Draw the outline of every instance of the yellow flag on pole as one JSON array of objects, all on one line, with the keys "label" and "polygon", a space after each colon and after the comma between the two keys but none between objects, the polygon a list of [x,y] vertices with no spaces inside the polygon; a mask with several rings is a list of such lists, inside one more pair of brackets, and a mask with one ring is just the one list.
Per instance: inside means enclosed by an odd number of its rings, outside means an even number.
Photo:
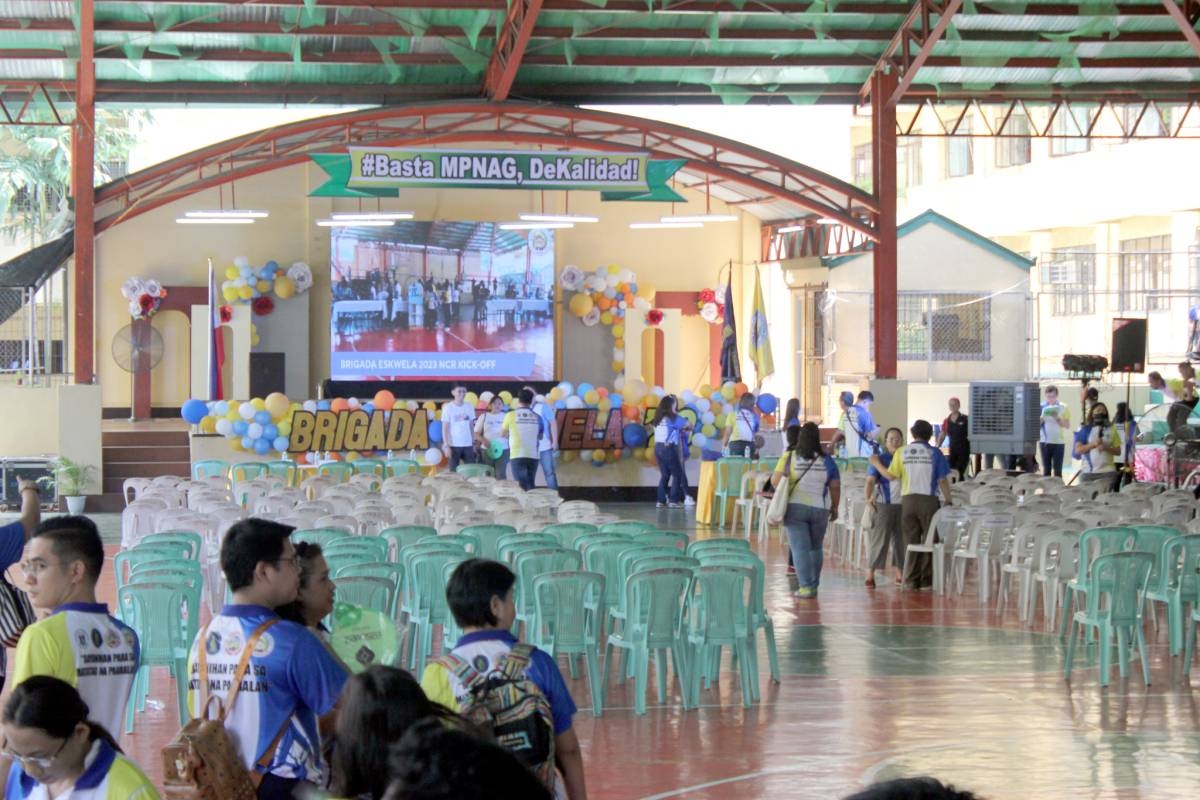
[{"label": "yellow flag on pole", "polygon": [[750,340],[749,355],[755,366],[757,383],[761,384],[765,378],[773,374],[774,368],[769,331],[758,268],[756,264],[755,271],[755,280],[752,315],[750,326]]}]

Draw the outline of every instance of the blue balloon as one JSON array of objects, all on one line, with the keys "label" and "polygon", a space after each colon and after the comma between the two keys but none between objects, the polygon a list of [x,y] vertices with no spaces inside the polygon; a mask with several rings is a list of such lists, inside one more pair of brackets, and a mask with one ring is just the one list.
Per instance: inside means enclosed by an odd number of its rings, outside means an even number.
[{"label": "blue balloon", "polygon": [[647,439],[647,433],[644,427],[635,423],[628,423],[623,427],[622,434],[622,439],[626,447],[633,448],[644,445]]},{"label": "blue balloon", "polygon": [[255,422],[264,426],[272,422],[272,418],[270,413],[264,409],[257,411],[253,418]]},{"label": "blue balloon", "polygon": [[218,417],[225,416],[229,413],[230,406],[229,402],[225,400],[220,400],[215,402],[213,409],[213,414]]},{"label": "blue balloon", "polygon": [[241,443],[244,450],[249,451],[254,450],[255,440],[248,436],[242,436]]},{"label": "blue balloon", "polygon": [[236,436],[245,436],[248,428],[248,422],[242,419],[238,419],[233,422],[233,431]]},{"label": "blue balloon", "polygon": [[263,438],[270,440],[273,440],[279,436],[278,426],[268,423],[263,426]]},{"label": "blue balloon", "polygon": [[619,408],[623,403],[623,399],[621,394],[615,393],[610,393],[609,398],[610,403],[613,408]]},{"label": "blue balloon", "polygon": [[270,260],[266,263],[264,268],[269,270],[273,273],[279,269],[279,266],[277,262],[273,260]]},{"label": "blue balloon", "polygon": [[199,424],[202,419],[209,414],[207,405],[204,401],[197,399],[189,399],[183,405],[181,409],[181,415],[184,420],[190,424]]},{"label": "blue balloon", "polygon": [[441,420],[436,420],[428,424],[428,434],[430,442],[436,444],[441,444],[443,436],[442,425]]},{"label": "blue balloon", "polygon": [[581,397],[582,397],[588,392],[594,389],[593,385],[589,383],[581,383],[576,389],[576,394]]},{"label": "blue balloon", "polygon": [[259,455],[266,455],[271,451],[272,447],[271,441],[265,438],[261,438],[254,441],[253,448],[255,453]]},{"label": "blue balloon", "polygon": [[778,399],[773,395],[769,393],[764,393],[759,396],[757,403],[758,409],[765,414],[772,414],[778,407]]},{"label": "blue balloon", "polygon": [[331,401],[326,399],[317,401],[317,410],[322,411],[326,411],[330,410],[331,406]]},{"label": "blue balloon", "polygon": [[287,452],[289,444],[288,437],[280,436],[274,437],[273,446],[274,449],[282,453]]},{"label": "blue balloon", "polygon": [[562,410],[567,408],[566,402],[560,399],[554,402],[554,408],[557,410]]},{"label": "blue balloon", "polygon": [[373,402],[365,402],[361,407],[363,411],[369,415],[373,413],[375,409]]}]

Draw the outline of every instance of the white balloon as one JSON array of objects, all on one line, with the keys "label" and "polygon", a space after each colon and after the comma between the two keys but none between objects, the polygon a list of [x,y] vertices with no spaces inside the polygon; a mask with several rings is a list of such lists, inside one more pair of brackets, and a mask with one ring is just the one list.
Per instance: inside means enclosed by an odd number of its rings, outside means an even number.
[{"label": "white balloon", "polygon": [[693,402],[696,398],[695,394],[690,390],[684,390],[679,394],[681,404],[686,405]]},{"label": "white balloon", "polygon": [[216,432],[221,435],[227,437],[232,435],[233,431],[233,422],[227,418],[222,418],[217,420],[215,428]]},{"label": "white balloon", "polygon": [[616,377],[614,381],[614,387],[618,392],[623,391],[625,386],[626,380],[623,374]]},{"label": "white balloon", "polygon": [[315,400],[305,400],[302,405],[303,410],[307,412],[315,412],[317,409],[317,404]]},{"label": "white balloon", "polygon": [[351,409],[357,409],[361,407],[360,399],[353,397],[347,399],[348,404]]},{"label": "white balloon", "polygon": [[712,402],[707,398],[698,398],[695,402],[697,408],[702,414],[710,411],[712,407]]},{"label": "white balloon", "polygon": [[245,402],[240,405],[238,410],[241,417],[246,420],[253,419],[258,410],[251,402]]},{"label": "white balloon", "polygon": [[256,422],[248,424],[246,435],[253,439],[258,439],[262,437],[263,433],[263,426]]},{"label": "white balloon", "polygon": [[715,419],[715,415],[711,411],[707,412],[703,412],[701,416],[701,420],[704,425],[714,424]]},{"label": "white balloon", "polygon": [[241,255],[234,258],[233,263],[239,270],[249,268],[250,264],[248,257]]},{"label": "white balloon", "polygon": [[572,395],[567,397],[565,402],[568,409],[579,409],[584,407],[584,402],[582,398],[577,395]]},{"label": "white balloon", "polygon": [[626,357],[624,349],[614,349],[613,360],[617,362],[624,362]]}]

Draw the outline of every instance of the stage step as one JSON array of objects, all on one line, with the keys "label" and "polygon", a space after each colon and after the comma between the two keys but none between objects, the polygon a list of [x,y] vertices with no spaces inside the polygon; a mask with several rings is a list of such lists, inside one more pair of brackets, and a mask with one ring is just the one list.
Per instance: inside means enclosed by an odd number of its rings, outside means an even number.
[{"label": "stage step", "polygon": [[141,431],[102,431],[102,446],[106,448],[112,446],[150,447],[167,446],[188,446],[189,438],[186,430],[153,430]]},{"label": "stage step", "polygon": [[153,478],[166,475],[189,477],[191,472],[189,436],[186,430],[151,430],[109,430],[102,433],[103,478],[101,495],[89,497],[88,510],[102,512],[119,512],[124,508],[123,481],[129,478]]}]

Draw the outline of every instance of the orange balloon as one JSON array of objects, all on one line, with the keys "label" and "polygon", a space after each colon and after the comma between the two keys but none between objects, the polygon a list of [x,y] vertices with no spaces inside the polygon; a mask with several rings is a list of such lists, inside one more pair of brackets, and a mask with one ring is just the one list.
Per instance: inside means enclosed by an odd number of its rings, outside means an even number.
[{"label": "orange balloon", "polygon": [[601,398],[607,398],[609,395],[609,390],[605,387],[597,387],[595,390]]},{"label": "orange balloon", "polygon": [[635,405],[622,405],[622,413],[623,417],[631,421],[636,421],[640,415],[640,410]]},{"label": "orange balloon", "polygon": [[776,424],[776,418],[774,414],[769,414],[764,416],[762,421],[765,426],[773,428]]},{"label": "orange balloon", "polygon": [[598,308],[602,311],[606,311],[611,309],[612,305],[612,301],[609,297],[601,296],[596,304]]},{"label": "orange balloon", "polygon": [[393,393],[385,389],[377,392],[374,398],[374,405],[377,410],[391,410],[395,404],[395,397]]},{"label": "orange balloon", "polygon": [[621,449],[615,449],[611,451],[610,460],[615,460],[621,458],[623,454]]},{"label": "orange balloon", "polygon": [[735,395],[739,396],[745,394],[748,390],[748,386],[744,383],[739,382],[735,386]]},{"label": "orange balloon", "polygon": [[331,401],[330,409],[335,412],[339,412],[349,410],[350,407],[347,399],[343,398],[336,398]]}]

